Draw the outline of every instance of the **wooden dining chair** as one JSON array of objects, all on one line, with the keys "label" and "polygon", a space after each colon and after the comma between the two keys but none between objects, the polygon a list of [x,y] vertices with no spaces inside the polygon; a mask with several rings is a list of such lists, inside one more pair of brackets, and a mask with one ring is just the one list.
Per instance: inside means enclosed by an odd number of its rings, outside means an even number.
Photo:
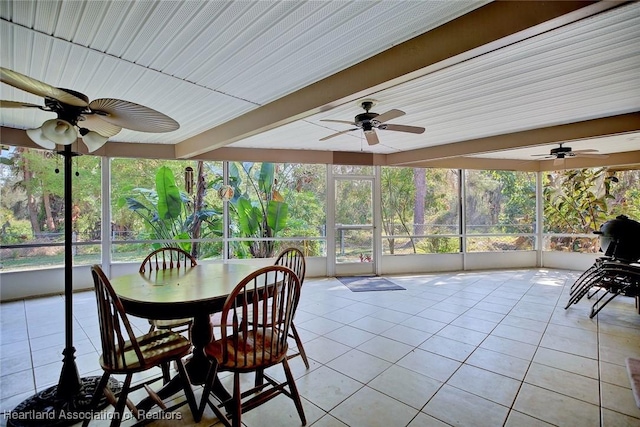
[{"label": "wooden dining chair", "polygon": [[[182,249],[174,247],[156,249],[148,255],[141,264],[139,271],[142,274],[150,274],[154,271],[172,269],[186,269],[191,268],[197,265],[197,260],[187,252]],[[176,332],[188,332],[190,338],[190,330],[193,322],[192,318],[177,319],[165,320],[149,319],[150,327],[149,333],[159,328],[159,330],[166,329]]]},{"label": "wooden dining chair", "polygon": [[[115,409],[110,426],[119,426],[123,418],[125,406],[129,408],[135,418],[140,421],[144,421],[148,418],[140,411],[128,397],[129,393],[144,387],[152,400],[164,411],[172,411],[185,404],[182,402],[168,407],[148,385],[164,378],[164,376],[155,376],[134,386],[130,386],[134,374],[159,366],[163,367],[163,371],[168,372],[170,363],[174,362],[178,369],[186,399],[196,422],[200,420],[200,416],[192,388],[182,360],[191,350],[191,343],[180,334],[167,330],[158,330],[139,336],[135,336],[122,303],[102,270],[97,264],[91,268],[96,293],[102,349],[102,353],[99,362],[104,372],[90,404],[90,412],[97,410],[103,395]],[[122,388],[117,396],[108,386],[110,375],[126,375]],[[83,423],[83,427],[89,424],[91,417],[87,417]]]},{"label": "wooden dining chair", "polygon": [[[293,247],[283,249],[276,258],[275,265],[282,265],[287,267],[294,271],[300,281],[301,286],[303,285],[306,271],[306,264],[304,255],[300,249]],[[309,363],[303,345],[302,341],[293,322],[292,322],[289,336],[294,339],[296,343],[297,351],[288,355],[289,359],[300,355],[307,369],[309,369]]]},{"label": "wooden dining chair", "polygon": [[[274,265],[262,268],[244,278],[227,297],[222,312],[221,338],[208,344],[205,348],[205,353],[212,363],[204,388],[199,408],[200,418],[208,404],[220,420],[228,427],[241,427],[241,414],[260,406],[280,394],[284,394],[293,400],[302,423],[307,425],[300,397],[289,366],[287,356],[288,345],[286,341],[300,296],[300,282],[296,274],[287,267]],[[264,373],[265,383],[241,392],[240,375],[264,369],[282,363],[286,380],[281,383]],[[222,401],[218,394],[213,391],[213,385],[218,373],[224,371],[233,372],[233,392],[230,398]],[[248,317],[255,319],[263,319],[263,322],[249,322]],[[272,321],[266,322],[270,313]]]}]

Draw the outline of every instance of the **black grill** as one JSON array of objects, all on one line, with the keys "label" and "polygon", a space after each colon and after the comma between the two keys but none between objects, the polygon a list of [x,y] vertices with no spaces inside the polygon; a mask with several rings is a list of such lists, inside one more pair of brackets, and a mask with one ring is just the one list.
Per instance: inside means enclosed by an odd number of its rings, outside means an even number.
[{"label": "black grill", "polygon": [[606,222],[601,226],[599,231],[593,233],[600,235],[600,243],[601,249],[607,257],[626,263],[634,263],[640,261],[640,222],[630,219],[624,215],[620,215],[614,219]]},{"label": "black grill", "polygon": [[630,219],[623,214],[614,219],[606,222],[594,234],[599,234],[601,249],[606,255],[597,259],[593,266],[584,272],[571,287],[570,297],[565,309],[573,304],[577,304],[585,295],[589,299],[598,296],[592,306],[589,317],[592,318],[613,299],[620,295],[636,298],[636,308],[640,311],[640,265],[636,263],[640,258],[640,223]]}]

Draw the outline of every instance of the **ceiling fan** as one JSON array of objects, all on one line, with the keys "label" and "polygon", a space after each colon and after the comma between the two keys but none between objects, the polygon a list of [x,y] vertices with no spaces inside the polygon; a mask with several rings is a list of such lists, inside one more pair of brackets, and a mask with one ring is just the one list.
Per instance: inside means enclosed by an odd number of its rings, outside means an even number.
[{"label": "ceiling fan", "polygon": [[554,165],[563,164],[566,158],[580,157],[587,158],[605,158],[610,157],[606,154],[598,154],[598,150],[592,149],[574,150],[570,147],[563,146],[563,143],[559,143],[559,147],[551,149],[549,154],[537,154],[532,156],[537,157],[542,157],[542,159],[554,159]]},{"label": "ceiling fan", "polygon": [[356,130],[362,129],[369,145],[374,145],[379,143],[378,137],[374,129],[397,131],[418,134],[422,134],[426,128],[420,127],[394,124],[386,123],[389,121],[407,114],[401,110],[393,109],[381,114],[370,112],[370,109],[375,105],[375,101],[371,100],[360,101],[360,105],[366,112],[356,115],[353,121],[333,120],[328,119],[320,121],[328,122],[341,123],[357,126],[354,128],[336,133],[320,139],[322,141]]},{"label": "ceiling fan", "polygon": [[76,141],[79,133],[90,153],[97,150],[111,137],[117,134],[123,128],[144,132],[162,133],[177,130],[180,126],[175,120],[153,109],[132,102],[110,98],[96,99],[90,102],[87,96],[74,90],[55,87],[4,67],[0,67],[0,80],[9,85],[44,98],[44,106],[40,105],[15,101],[0,100],[0,108],[37,108],[44,111],[56,113],[57,118],[45,121],[40,128],[26,130],[28,136],[36,143],[46,149],[55,149],[56,145],[69,145]]}]

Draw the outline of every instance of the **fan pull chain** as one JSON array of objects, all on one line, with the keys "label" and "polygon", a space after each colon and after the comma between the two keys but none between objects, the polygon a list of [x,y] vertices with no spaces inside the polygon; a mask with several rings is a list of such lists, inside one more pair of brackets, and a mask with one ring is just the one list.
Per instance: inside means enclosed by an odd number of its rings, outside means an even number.
[{"label": "fan pull chain", "polygon": [[[75,172],[75,176],[77,177],[79,176],[78,167],[78,155],[76,155],[75,158],[75,167],[76,171]],[[79,153],[79,148],[77,140],[76,141],[76,153]]]},{"label": "fan pull chain", "polygon": [[59,164],[59,155],[56,155],[56,166],[55,170],[54,170],[56,174],[59,174],[60,173]]}]

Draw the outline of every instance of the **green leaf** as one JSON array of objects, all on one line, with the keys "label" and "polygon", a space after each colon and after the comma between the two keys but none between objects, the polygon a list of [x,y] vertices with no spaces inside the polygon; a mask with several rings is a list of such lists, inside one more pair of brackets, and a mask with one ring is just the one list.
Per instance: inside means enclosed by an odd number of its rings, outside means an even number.
[{"label": "green leaf", "polygon": [[136,211],[141,210],[145,210],[150,211],[150,208],[145,205],[136,199],[131,197],[127,197],[126,200],[127,205],[130,210]]},{"label": "green leaf", "polygon": [[[192,237],[186,232],[182,232],[175,235],[174,238],[176,240],[190,239]],[[191,242],[177,242],[180,247],[180,248],[188,252],[192,251],[191,250]]]},{"label": "green leaf", "polygon": [[275,166],[273,163],[263,163],[260,170],[259,183],[259,187],[260,191],[269,196],[271,195],[273,184],[274,184]]},{"label": "green leaf", "polygon": [[259,220],[260,216],[256,215],[256,211],[249,200],[243,196],[237,199],[236,207],[238,215],[238,221],[241,232],[246,236],[254,236],[259,229]]},{"label": "green leaf", "polygon": [[216,217],[221,216],[221,213],[213,209],[204,209],[195,213],[196,216],[201,220],[205,220]]},{"label": "green leaf", "polygon": [[157,208],[159,217],[164,220],[171,220],[179,217],[182,211],[182,202],[180,192],[175,183],[175,180],[172,172],[170,168],[165,166],[160,167],[156,175],[156,187],[158,198]]},{"label": "green leaf", "polygon": [[275,232],[273,233],[280,231],[285,228],[287,224],[288,214],[288,207],[287,203],[271,200],[268,205],[268,212],[267,223],[270,228]]}]

